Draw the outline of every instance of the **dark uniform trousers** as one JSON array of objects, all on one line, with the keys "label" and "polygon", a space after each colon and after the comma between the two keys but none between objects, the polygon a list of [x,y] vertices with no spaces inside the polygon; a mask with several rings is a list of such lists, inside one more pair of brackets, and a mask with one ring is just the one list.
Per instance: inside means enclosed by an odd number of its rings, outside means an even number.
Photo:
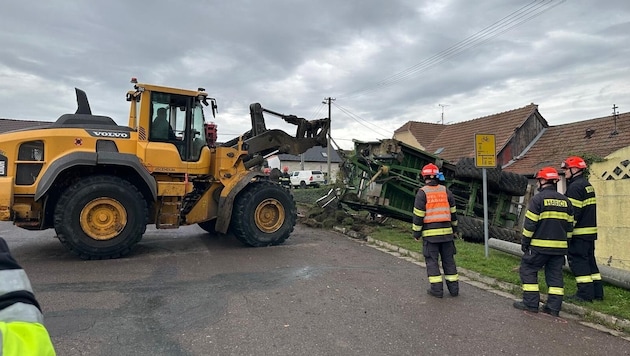
[{"label": "dark uniform trousers", "polygon": [[441,256],[442,268],[444,272],[447,287],[451,295],[458,295],[459,291],[458,275],[454,256],[456,253],[455,241],[451,241],[435,243],[429,242],[423,239],[423,254],[425,261],[427,272],[432,292],[436,294],[443,294],[443,283],[438,261]]},{"label": "dark uniform trousers", "polygon": [[574,237],[569,243],[568,248],[568,260],[572,273],[576,276],[577,288],[576,296],[585,300],[591,301],[594,299],[603,299],[603,286],[601,276],[595,258],[595,241],[591,240],[586,240]]},{"label": "dark uniform trousers", "polygon": [[523,284],[523,303],[530,308],[538,308],[540,300],[538,281],[538,272],[544,265],[546,283],[548,287],[548,292],[547,307],[555,311],[560,311],[564,294],[562,268],[565,261],[564,255],[557,255],[543,254],[533,250],[528,250],[522,257],[520,268],[520,277]]}]

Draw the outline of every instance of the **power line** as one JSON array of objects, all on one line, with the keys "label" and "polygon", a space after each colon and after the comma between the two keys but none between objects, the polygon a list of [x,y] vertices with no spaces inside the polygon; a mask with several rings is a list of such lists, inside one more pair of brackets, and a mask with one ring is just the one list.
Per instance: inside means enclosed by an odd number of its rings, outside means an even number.
[{"label": "power line", "polygon": [[409,78],[418,73],[434,66],[460,54],[465,51],[475,48],[500,35],[534,18],[566,1],[567,0],[536,0],[531,3],[518,9],[507,16],[489,26],[431,57],[404,70],[389,76],[382,80],[372,85],[356,91],[347,93],[338,97],[347,98],[375,91],[398,83]]},{"label": "power line", "polygon": [[[352,119],[363,126],[371,130],[383,130],[382,128],[362,118],[358,115],[351,112],[347,109],[343,107],[336,103],[332,104],[345,114]],[[392,136],[394,132],[388,131],[380,131],[383,132],[388,132],[388,134],[377,133],[380,135],[387,138]],[[365,124],[368,124],[373,126],[374,127],[370,127]]]}]

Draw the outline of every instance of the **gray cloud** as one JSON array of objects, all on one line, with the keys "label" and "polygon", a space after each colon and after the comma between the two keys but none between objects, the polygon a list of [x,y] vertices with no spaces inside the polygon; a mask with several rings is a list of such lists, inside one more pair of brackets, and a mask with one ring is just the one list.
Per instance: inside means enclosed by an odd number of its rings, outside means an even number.
[{"label": "gray cloud", "polygon": [[[114,0],[105,2],[64,0],[34,5],[26,2],[6,2],[0,15],[0,117],[43,120],[53,120],[74,108],[73,86],[87,90],[94,112],[112,116],[120,123],[126,123],[127,107],[124,96],[132,76],[149,83],[188,88],[203,87],[219,101],[219,139],[248,130],[248,104],[256,101],[273,110],[313,118],[325,115],[322,99],[329,96],[337,98],[335,103],[347,111],[333,107],[333,138],[347,148],[351,138],[366,140],[382,138],[409,120],[438,122],[444,106],[446,122],[463,121],[535,103],[551,125],[609,115],[614,102],[625,112],[630,111],[628,61],[630,49],[630,3],[624,0],[611,0],[604,3],[587,0],[546,0],[527,2],[514,0],[472,1],[461,0],[399,1],[354,0],[340,1],[179,1],[157,0],[149,3]],[[483,31],[515,12],[527,8],[541,11],[518,19],[522,24],[483,35]],[[467,47],[455,47],[468,37],[479,41]]]}]

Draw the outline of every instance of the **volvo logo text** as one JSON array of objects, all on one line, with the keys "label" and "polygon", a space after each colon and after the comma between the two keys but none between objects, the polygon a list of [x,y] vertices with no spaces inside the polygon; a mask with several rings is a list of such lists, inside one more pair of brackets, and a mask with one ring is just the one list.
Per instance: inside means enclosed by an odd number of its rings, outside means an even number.
[{"label": "volvo logo text", "polygon": [[90,135],[93,136],[99,137],[120,138],[126,139],[130,138],[130,133],[126,132],[106,131],[101,131],[89,130]]}]

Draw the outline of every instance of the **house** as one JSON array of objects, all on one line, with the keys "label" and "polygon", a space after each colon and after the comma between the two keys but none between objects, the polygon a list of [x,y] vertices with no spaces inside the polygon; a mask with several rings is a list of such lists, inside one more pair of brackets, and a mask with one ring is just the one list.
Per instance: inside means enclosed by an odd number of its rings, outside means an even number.
[{"label": "house", "polygon": [[49,122],[26,120],[4,119],[0,118],[0,133],[16,130],[20,130],[30,128],[41,127],[45,127],[50,126],[53,122]]},{"label": "house", "polygon": [[[287,166],[289,171],[304,170],[319,170],[325,173],[328,173],[328,148],[326,147],[316,146],[309,149],[301,155],[282,154],[278,155],[282,166]],[[330,155],[331,169],[330,175],[334,182],[339,170],[339,165],[343,160],[335,149],[331,147],[330,150]]]},{"label": "house", "polygon": [[576,155],[593,158],[597,160],[602,159],[608,155],[624,147],[630,146],[630,113],[623,113],[616,117],[610,116],[570,123],[546,128],[543,135],[533,142],[531,147],[517,155],[512,162],[504,163],[503,169],[515,173],[531,176],[544,166],[550,166],[559,167],[560,163],[569,155]]},{"label": "house", "polygon": [[518,156],[549,127],[548,123],[538,111],[538,106],[532,103],[524,107],[471,120],[448,125],[408,122],[396,131],[393,138],[412,146],[417,147],[434,154],[452,163],[456,163],[460,158],[475,157],[475,134],[495,134],[497,164],[501,166],[511,161]]}]

